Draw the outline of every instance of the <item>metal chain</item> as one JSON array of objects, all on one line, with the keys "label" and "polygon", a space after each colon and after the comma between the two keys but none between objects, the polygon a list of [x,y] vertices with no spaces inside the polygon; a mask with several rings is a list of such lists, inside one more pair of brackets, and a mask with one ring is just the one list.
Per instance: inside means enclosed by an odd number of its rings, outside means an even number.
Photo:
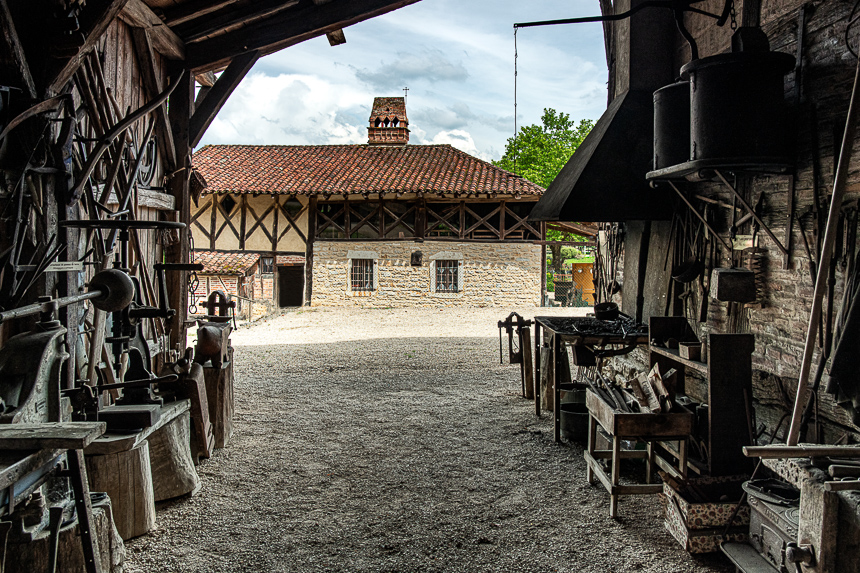
[{"label": "metal chain", "polygon": [[[188,286],[190,303],[188,309],[189,314],[198,314],[198,308],[196,304],[196,291],[200,282],[195,270],[191,271],[188,277]],[[188,234],[190,247],[190,253],[189,262],[193,263],[195,259],[194,252],[194,246],[193,235],[190,233]]]},{"label": "metal chain", "polygon": [[730,26],[731,30],[735,31],[738,27],[736,19],[736,8],[734,0],[732,0],[731,4],[730,13]]}]

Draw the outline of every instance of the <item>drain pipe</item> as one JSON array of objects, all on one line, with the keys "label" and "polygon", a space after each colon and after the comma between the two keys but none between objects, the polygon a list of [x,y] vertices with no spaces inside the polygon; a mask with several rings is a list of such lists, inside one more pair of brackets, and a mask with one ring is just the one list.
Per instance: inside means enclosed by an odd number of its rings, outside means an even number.
[{"label": "drain pipe", "polygon": [[823,295],[828,281],[828,273],[837,232],[838,222],[846,185],[849,165],[856,129],[858,106],[860,106],[860,91],[857,86],[860,81],[860,59],[858,59],[844,134],[841,147],[821,253],[817,270],[812,308],[809,321],[797,390],[787,442],[789,446],[797,445],[800,432],[801,421],[809,396],[808,380],[816,341],[817,327],[821,316]]}]

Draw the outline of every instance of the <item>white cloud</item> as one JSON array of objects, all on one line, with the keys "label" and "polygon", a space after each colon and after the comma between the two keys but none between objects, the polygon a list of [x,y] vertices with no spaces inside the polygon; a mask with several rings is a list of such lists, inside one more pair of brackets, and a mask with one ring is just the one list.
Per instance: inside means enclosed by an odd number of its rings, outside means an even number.
[{"label": "white cloud", "polygon": [[[514,65],[513,23],[596,14],[600,11],[596,0],[572,3],[568,0],[426,0],[347,28],[345,45],[332,48],[324,38],[316,38],[261,59],[231,97],[203,139],[203,143],[300,144],[363,143],[374,96],[400,96],[405,85],[410,88],[407,106],[412,143],[446,142],[485,159],[498,159],[507,139],[513,135]],[[606,106],[606,73],[600,24],[522,28],[518,33],[518,91],[517,124],[521,126],[539,122],[543,108],[551,107],[576,119],[597,119]]]}]

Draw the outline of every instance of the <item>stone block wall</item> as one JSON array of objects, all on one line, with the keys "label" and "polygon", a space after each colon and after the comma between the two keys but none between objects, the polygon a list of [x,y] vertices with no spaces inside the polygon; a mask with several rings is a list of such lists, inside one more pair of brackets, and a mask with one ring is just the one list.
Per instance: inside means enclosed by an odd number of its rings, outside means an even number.
[{"label": "stone block wall", "polygon": [[[336,241],[319,241],[314,243],[313,291],[312,306],[400,307],[405,306],[496,306],[502,307],[539,305],[541,286],[541,246],[528,243],[482,243],[438,241],[412,242],[403,241],[379,242]],[[349,292],[350,250],[354,254],[360,252],[376,255],[377,288],[371,292]],[[462,260],[461,293],[437,293],[431,291],[431,265],[434,257]],[[422,257],[421,266],[411,266],[412,254],[421,250]]]}]

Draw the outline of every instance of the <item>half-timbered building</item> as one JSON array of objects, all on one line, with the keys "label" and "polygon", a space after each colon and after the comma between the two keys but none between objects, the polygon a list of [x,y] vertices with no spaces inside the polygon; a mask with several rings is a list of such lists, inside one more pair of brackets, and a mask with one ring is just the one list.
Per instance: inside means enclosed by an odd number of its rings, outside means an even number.
[{"label": "half-timbered building", "polygon": [[[448,145],[408,145],[409,131],[404,98],[375,98],[368,128],[368,144],[355,145],[293,146],[212,145],[203,147],[194,156],[195,167],[207,182],[192,217],[195,248],[211,251],[256,252],[274,262],[272,298],[278,303],[300,300],[307,304],[381,306],[421,304],[456,304],[506,305],[539,304],[541,288],[541,227],[525,219],[544,189]],[[292,257],[290,266],[277,264],[278,257]],[[304,272],[297,271],[295,257],[303,257]]]}]

